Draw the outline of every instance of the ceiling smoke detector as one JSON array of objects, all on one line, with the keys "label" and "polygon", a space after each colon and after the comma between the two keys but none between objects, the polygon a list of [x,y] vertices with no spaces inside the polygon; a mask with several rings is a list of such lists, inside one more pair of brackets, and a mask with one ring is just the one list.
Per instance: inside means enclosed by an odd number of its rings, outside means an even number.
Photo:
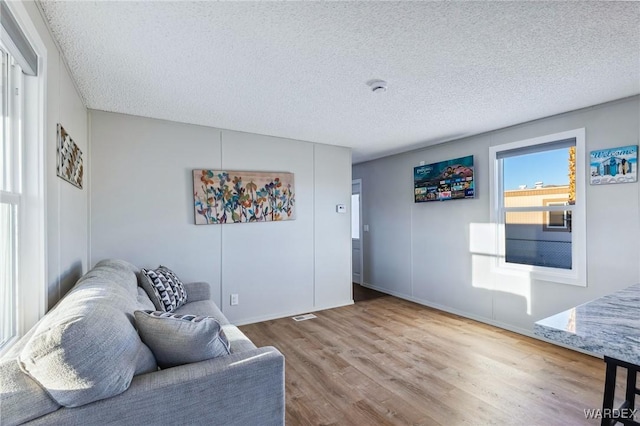
[{"label": "ceiling smoke detector", "polygon": [[371,89],[374,93],[382,93],[387,91],[387,82],[383,80],[372,80],[368,82],[367,83],[367,84]]}]

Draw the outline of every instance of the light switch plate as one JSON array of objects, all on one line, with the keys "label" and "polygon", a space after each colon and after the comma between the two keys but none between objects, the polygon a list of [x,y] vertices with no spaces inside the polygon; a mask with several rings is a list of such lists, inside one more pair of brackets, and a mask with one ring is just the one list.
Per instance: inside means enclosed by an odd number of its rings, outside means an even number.
[{"label": "light switch plate", "polygon": [[336,209],[337,213],[345,213],[347,212],[346,205],[344,204],[338,204],[337,206],[336,204]]}]

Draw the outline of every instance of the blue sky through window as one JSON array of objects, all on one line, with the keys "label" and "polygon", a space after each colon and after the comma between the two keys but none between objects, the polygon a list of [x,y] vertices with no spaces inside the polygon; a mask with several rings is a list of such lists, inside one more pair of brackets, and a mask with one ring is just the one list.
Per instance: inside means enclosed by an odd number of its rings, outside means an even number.
[{"label": "blue sky through window", "polygon": [[543,182],[543,185],[569,185],[568,169],[569,163],[569,148],[562,148],[553,150],[505,158],[503,161],[504,190],[510,190],[517,189],[522,185],[527,185],[527,188],[533,188],[536,182]]}]

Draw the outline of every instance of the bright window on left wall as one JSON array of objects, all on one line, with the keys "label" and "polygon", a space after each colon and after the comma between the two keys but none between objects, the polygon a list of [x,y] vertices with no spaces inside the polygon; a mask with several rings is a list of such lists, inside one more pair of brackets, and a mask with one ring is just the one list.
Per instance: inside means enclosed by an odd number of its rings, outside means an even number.
[{"label": "bright window on left wall", "polygon": [[16,336],[17,332],[17,269],[18,263],[17,249],[18,245],[18,215],[20,211],[21,192],[20,187],[20,156],[21,148],[19,139],[13,130],[13,122],[15,117],[12,113],[14,106],[14,98],[10,96],[11,88],[11,81],[14,77],[14,66],[8,52],[0,47],[0,51],[2,67],[1,72],[1,96],[0,111],[2,115],[0,122],[0,130],[2,138],[0,148],[0,231],[2,237],[0,241],[0,310],[1,314],[0,347],[4,346]]},{"label": "bright window on left wall", "polygon": [[[28,16],[20,4],[14,4],[9,7],[6,2],[0,1],[0,158],[0,352],[6,351],[44,312],[45,298],[44,207],[44,79],[38,75],[38,63],[43,64],[43,58],[37,55],[19,22],[24,23]],[[36,31],[31,27],[32,34]]]}]

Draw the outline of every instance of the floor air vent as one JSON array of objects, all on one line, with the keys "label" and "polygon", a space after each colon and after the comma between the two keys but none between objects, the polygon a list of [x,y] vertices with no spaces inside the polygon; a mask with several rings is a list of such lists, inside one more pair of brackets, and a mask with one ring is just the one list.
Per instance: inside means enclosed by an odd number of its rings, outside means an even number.
[{"label": "floor air vent", "polygon": [[315,315],[311,314],[303,314],[305,315],[301,315],[293,317],[293,320],[297,321],[301,321],[317,318]]}]

